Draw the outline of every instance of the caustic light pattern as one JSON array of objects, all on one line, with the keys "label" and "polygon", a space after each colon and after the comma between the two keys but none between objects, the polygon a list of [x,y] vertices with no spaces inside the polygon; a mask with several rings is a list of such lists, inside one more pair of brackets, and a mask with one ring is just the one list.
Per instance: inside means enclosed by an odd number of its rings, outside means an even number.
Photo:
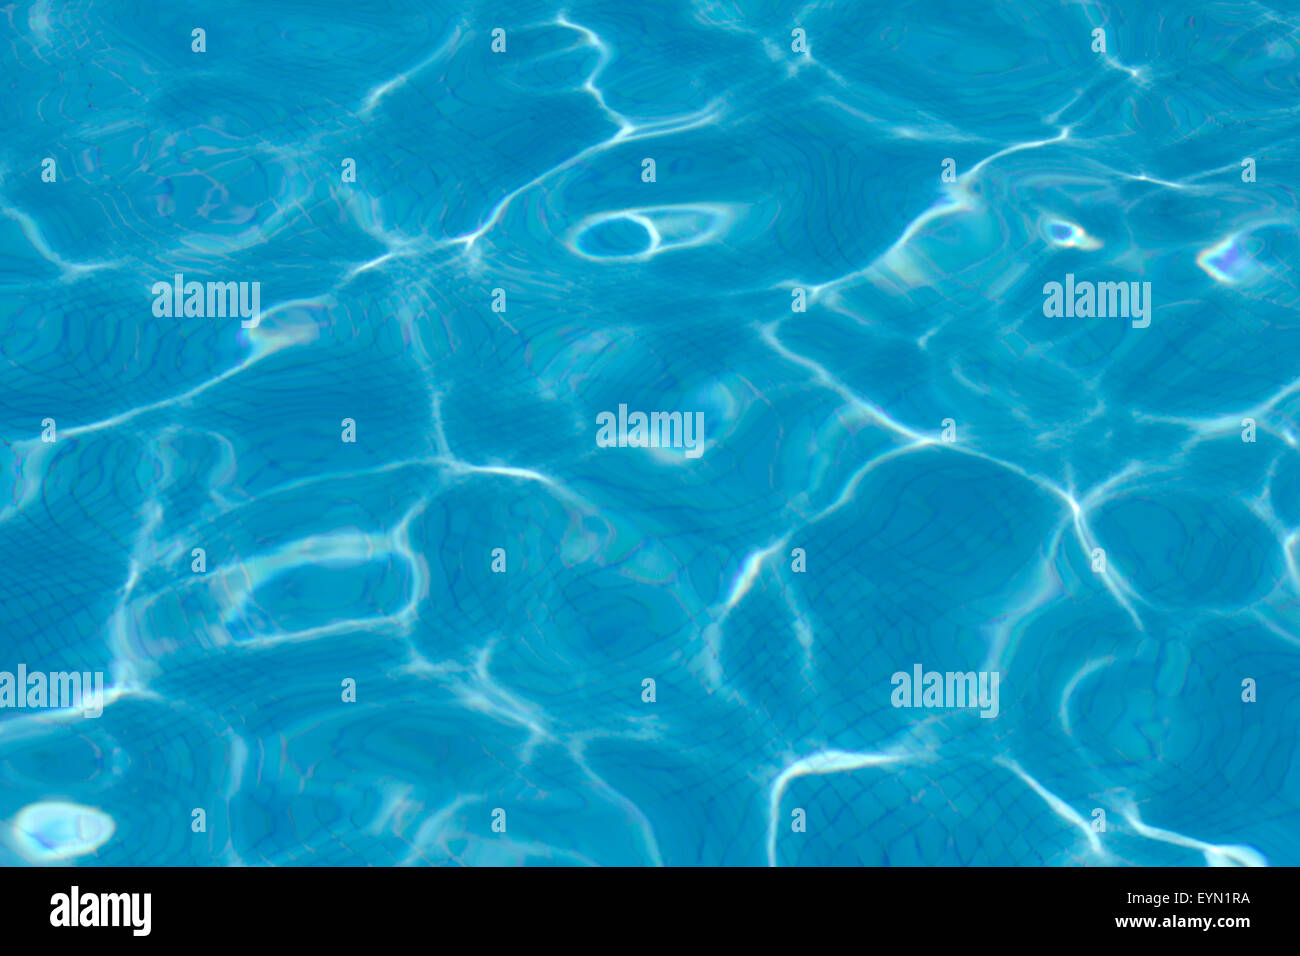
[{"label": "caustic light pattern", "polygon": [[1247,0],[1098,3],[419,2],[19,3],[4,10],[0,112],[0,864],[1249,865],[1300,864],[1300,320],[1297,316],[1300,11]]}]

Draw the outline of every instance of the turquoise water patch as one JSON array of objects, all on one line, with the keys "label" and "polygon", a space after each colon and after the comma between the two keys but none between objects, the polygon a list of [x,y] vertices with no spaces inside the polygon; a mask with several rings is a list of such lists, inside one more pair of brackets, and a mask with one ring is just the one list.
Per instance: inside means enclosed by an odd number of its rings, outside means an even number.
[{"label": "turquoise water patch", "polygon": [[[14,7],[1,70],[8,112],[0,158],[0,779],[3,865],[1293,865],[1300,862],[1300,775],[1295,771],[1300,632],[1300,397],[1295,194],[1300,17],[1231,4],[780,5],[516,1],[486,10],[448,3],[200,5],[183,13],[82,0]],[[104,676],[103,714],[6,703],[18,669]],[[260,296],[257,316],[232,314],[213,290],[176,310],[155,307],[176,278]],[[1044,290],[1076,279],[1111,291],[1114,312],[1050,309]],[[997,677],[997,704],[971,705],[966,681]]]}]

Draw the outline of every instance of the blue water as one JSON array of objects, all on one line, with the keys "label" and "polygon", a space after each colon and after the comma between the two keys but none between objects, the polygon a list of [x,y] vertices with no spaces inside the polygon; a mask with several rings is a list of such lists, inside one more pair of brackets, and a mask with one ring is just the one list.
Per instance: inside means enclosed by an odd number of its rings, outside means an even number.
[{"label": "blue water", "polygon": [[[1300,8],[1249,2],[776,4],[209,2],[19,2],[3,9],[0,189],[0,670],[104,672],[103,715],[54,708],[0,709],[0,864],[1247,865],[1300,863],[1300,292],[1297,288]],[[1001,675],[996,718],[968,708],[894,707],[892,675],[914,667]],[[619,409],[703,414],[701,451],[599,445],[597,416]],[[1076,281],[1149,283],[1149,319],[1045,315],[1045,285]],[[156,314],[154,284],[259,282],[258,317]]]}]

